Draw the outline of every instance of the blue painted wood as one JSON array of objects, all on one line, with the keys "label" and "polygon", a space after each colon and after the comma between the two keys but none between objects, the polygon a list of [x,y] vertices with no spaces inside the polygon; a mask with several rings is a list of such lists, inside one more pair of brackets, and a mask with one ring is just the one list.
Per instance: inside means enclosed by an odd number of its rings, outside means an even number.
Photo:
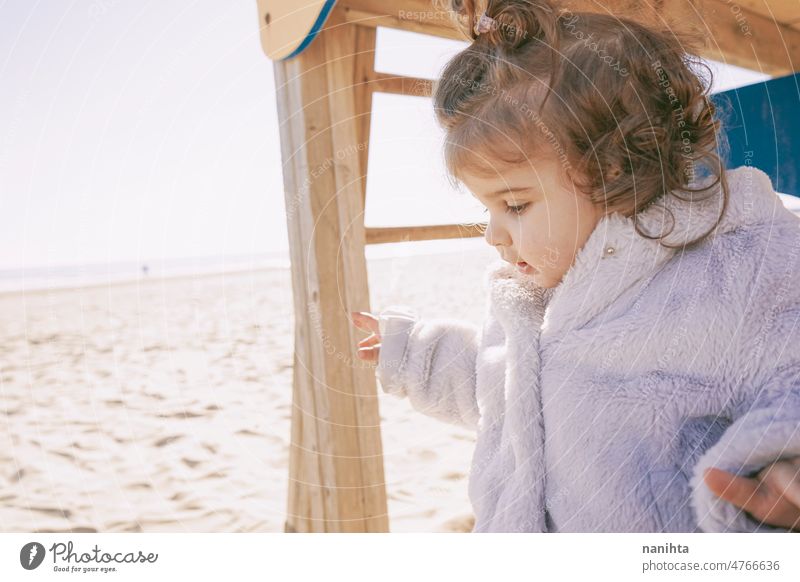
[{"label": "blue painted wood", "polygon": [[313,26],[305,38],[297,48],[291,53],[281,60],[288,60],[300,54],[315,38],[321,29],[330,12],[335,4],[336,0],[326,0],[325,4],[321,10]]},{"label": "blue painted wood", "polygon": [[712,95],[712,101],[719,107],[718,116],[723,122],[723,133],[727,139],[727,149],[723,146],[721,152],[728,168],[750,165],[757,167],[769,175],[776,191],[800,197],[800,73],[798,73]]}]

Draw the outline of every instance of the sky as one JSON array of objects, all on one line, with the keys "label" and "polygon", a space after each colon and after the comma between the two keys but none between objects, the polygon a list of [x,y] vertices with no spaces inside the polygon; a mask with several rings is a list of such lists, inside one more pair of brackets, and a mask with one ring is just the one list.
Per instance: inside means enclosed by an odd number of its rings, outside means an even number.
[{"label": "sky", "polygon": [[[289,253],[272,64],[260,49],[256,0],[201,1],[43,0],[0,0],[0,270],[174,258]],[[482,220],[479,204],[462,191],[454,191],[444,176],[441,154],[442,133],[435,124],[430,99],[374,94],[365,225],[394,226]],[[466,44],[407,32],[379,29],[375,70],[435,79],[447,60]],[[723,90],[767,79],[767,75],[713,63],[717,76],[713,90]]]}]

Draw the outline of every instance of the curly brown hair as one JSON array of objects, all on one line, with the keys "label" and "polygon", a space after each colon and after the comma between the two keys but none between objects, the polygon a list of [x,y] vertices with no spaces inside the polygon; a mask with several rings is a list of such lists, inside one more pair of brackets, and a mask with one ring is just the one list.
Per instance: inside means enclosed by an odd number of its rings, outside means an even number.
[{"label": "curly brown hair", "polygon": [[[610,211],[634,218],[657,199],[670,193],[682,200],[698,200],[693,194],[708,191],[705,199],[721,195],[721,210],[718,220],[706,233],[681,247],[696,245],[715,229],[727,209],[729,193],[721,156],[720,127],[709,93],[713,72],[694,54],[704,39],[695,35],[607,14],[576,12],[557,7],[551,0],[450,0],[446,3],[456,25],[473,42],[446,65],[441,76],[434,84],[434,108],[438,122],[445,130],[444,159],[450,178],[457,182],[464,172],[485,176],[498,174],[498,167],[528,162],[537,155],[554,155],[578,190]],[[659,240],[671,233],[654,236],[641,232],[637,223],[635,232],[646,238]],[[475,31],[483,12],[493,20],[482,22],[482,34]],[[697,189],[699,174],[715,178]],[[679,196],[676,191],[686,192],[690,197]]]}]

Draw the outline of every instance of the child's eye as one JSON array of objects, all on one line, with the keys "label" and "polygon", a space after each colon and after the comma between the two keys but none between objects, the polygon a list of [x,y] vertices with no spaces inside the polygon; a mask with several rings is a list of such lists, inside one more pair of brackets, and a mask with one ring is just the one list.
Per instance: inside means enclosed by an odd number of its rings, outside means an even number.
[{"label": "child's eye", "polygon": [[525,204],[518,206],[509,206],[507,207],[507,211],[517,213],[515,214],[520,214],[528,207],[530,203],[525,203]]},{"label": "child's eye", "polygon": [[[531,203],[526,203],[519,206],[507,206],[506,209],[507,212],[513,212],[517,214],[521,214]],[[488,212],[488,209],[484,208],[483,211],[484,214]]]}]

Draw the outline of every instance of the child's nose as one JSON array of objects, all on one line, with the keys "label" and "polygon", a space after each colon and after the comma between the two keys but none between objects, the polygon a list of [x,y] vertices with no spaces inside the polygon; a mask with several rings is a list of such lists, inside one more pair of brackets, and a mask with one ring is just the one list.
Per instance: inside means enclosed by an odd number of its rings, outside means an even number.
[{"label": "child's nose", "polygon": [[484,237],[487,243],[491,246],[497,247],[502,254],[501,248],[505,246],[509,246],[510,241],[508,239],[507,234],[503,230],[498,228],[490,221],[484,233]]}]

